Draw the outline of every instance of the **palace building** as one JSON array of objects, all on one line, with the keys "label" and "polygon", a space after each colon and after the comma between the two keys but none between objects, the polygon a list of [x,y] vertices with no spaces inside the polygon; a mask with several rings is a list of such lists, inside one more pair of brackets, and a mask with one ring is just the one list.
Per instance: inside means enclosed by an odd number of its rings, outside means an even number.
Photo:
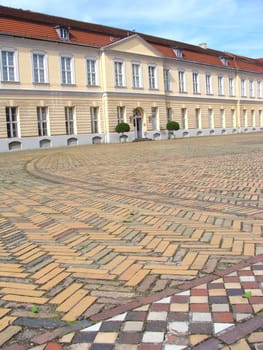
[{"label": "palace building", "polygon": [[144,138],[156,140],[167,139],[168,135],[166,128],[167,121],[174,120],[180,123],[180,130],[176,131],[177,137],[217,135],[259,131],[263,129],[263,59],[255,59],[210,49],[205,43],[197,46],[135,32],[12,8],[0,6],[0,51],[0,151],[20,150],[100,143],[113,143],[120,142],[120,135],[115,132],[116,125],[123,121],[130,125],[130,131],[125,134],[128,142]]}]

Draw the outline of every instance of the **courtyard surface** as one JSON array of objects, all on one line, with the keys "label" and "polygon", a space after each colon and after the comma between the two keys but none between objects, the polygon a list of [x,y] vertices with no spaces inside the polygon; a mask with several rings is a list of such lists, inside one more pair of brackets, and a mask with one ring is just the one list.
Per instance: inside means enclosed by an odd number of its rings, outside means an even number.
[{"label": "courtyard surface", "polygon": [[98,145],[0,154],[0,348],[10,350],[44,349],[101,350],[127,350],[232,349],[263,349],[263,225],[263,132],[228,136],[189,138],[162,141],[140,142],[110,145]]}]

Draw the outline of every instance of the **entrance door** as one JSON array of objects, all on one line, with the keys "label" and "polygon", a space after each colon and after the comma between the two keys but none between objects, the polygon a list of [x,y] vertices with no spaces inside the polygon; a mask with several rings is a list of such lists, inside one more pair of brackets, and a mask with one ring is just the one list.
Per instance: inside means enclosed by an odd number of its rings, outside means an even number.
[{"label": "entrance door", "polygon": [[137,139],[141,139],[143,137],[142,126],[142,118],[141,111],[138,109],[136,109],[134,113],[134,122],[135,134],[135,138]]}]

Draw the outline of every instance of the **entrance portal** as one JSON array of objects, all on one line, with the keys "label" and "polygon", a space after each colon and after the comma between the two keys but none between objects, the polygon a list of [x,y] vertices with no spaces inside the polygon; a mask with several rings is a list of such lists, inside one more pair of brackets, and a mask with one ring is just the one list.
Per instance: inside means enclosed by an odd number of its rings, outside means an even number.
[{"label": "entrance portal", "polygon": [[142,113],[141,109],[137,108],[134,110],[134,114],[133,116],[134,120],[135,138],[135,139],[139,139],[143,138],[143,123]]}]

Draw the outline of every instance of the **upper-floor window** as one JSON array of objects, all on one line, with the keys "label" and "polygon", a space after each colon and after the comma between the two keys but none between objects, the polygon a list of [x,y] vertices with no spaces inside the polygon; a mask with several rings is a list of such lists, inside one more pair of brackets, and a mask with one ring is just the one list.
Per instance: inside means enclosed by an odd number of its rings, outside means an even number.
[{"label": "upper-floor window", "polygon": [[65,107],[65,119],[66,133],[67,135],[71,135],[75,134],[74,116],[74,107]]},{"label": "upper-floor window", "polygon": [[61,65],[62,83],[65,84],[73,84],[73,62],[72,64],[73,59],[72,57],[66,56],[62,56],[61,59]]},{"label": "upper-floor window", "polygon": [[250,97],[255,97],[255,95],[254,82],[255,81],[251,80],[249,82],[249,91]]},{"label": "upper-floor window", "polygon": [[179,88],[179,92],[182,93],[186,92],[186,87],[185,76],[185,72],[183,71],[179,71],[178,74]]},{"label": "upper-floor window", "polygon": [[199,74],[197,72],[193,72],[192,76],[193,84],[193,93],[200,93],[200,87],[199,78]]},{"label": "upper-floor window", "polygon": [[4,81],[8,81],[12,82],[17,80],[16,61],[16,52],[13,50],[2,50],[1,53],[1,60],[2,80]]},{"label": "upper-floor window", "polygon": [[151,89],[156,89],[157,87],[157,81],[156,70],[156,66],[152,65],[149,65],[148,68],[149,87]]},{"label": "upper-floor window", "polygon": [[140,88],[141,86],[141,65],[138,63],[132,63],[132,78],[133,88]]},{"label": "upper-floor window", "polygon": [[230,96],[234,96],[235,94],[234,78],[233,77],[229,77],[229,94]]},{"label": "upper-floor window", "polygon": [[47,107],[37,107],[37,111],[38,129],[38,135],[41,136],[47,136],[48,134],[48,126],[47,111]]},{"label": "upper-floor window", "polygon": [[183,57],[182,50],[181,48],[177,47],[173,47],[173,51],[176,56],[176,57],[181,58]]},{"label": "upper-floor window", "polygon": [[93,86],[97,85],[97,64],[95,59],[87,59],[86,63],[87,65],[87,85],[89,86]]},{"label": "upper-floor window", "polygon": [[17,107],[6,107],[6,118],[7,136],[8,138],[12,138],[19,137],[18,122],[18,116]]},{"label": "upper-floor window", "polygon": [[209,95],[213,93],[212,90],[212,80],[211,75],[212,74],[208,73],[206,75],[206,94]]},{"label": "upper-floor window", "polygon": [[69,28],[61,26],[57,26],[56,29],[57,32],[60,38],[61,39],[68,40],[69,38]]},{"label": "upper-floor window", "polygon": [[125,86],[124,73],[124,63],[121,61],[114,61],[114,67],[115,85],[117,87],[123,87]]},{"label": "upper-floor window", "polygon": [[223,76],[218,76],[218,95],[224,95],[224,81]]},{"label": "upper-floor window", "polygon": [[241,79],[241,95],[242,97],[246,97],[246,80],[245,79]]},{"label": "upper-floor window", "polygon": [[94,133],[98,133],[99,131],[99,107],[92,107],[90,108],[91,124],[91,132]]},{"label": "upper-floor window", "polygon": [[123,122],[125,121],[124,116],[125,118],[125,107],[123,106],[117,106],[117,122],[118,124]]},{"label": "upper-floor window", "polygon": [[171,91],[171,73],[170,69],[165,68],[163,71],[164,79],[164,87],[165,91]]},{"label": "upper-floor window", "polygon": [[262,83],[259,79],[257,82],[257,94],[258,98],[262,98]]},{"label": "upper-floor window", "polygon": [[36,83],[45,83],[47,82],[46,65],[46,58],[45,54],[39,53],[33,53],[33,82]]}]

